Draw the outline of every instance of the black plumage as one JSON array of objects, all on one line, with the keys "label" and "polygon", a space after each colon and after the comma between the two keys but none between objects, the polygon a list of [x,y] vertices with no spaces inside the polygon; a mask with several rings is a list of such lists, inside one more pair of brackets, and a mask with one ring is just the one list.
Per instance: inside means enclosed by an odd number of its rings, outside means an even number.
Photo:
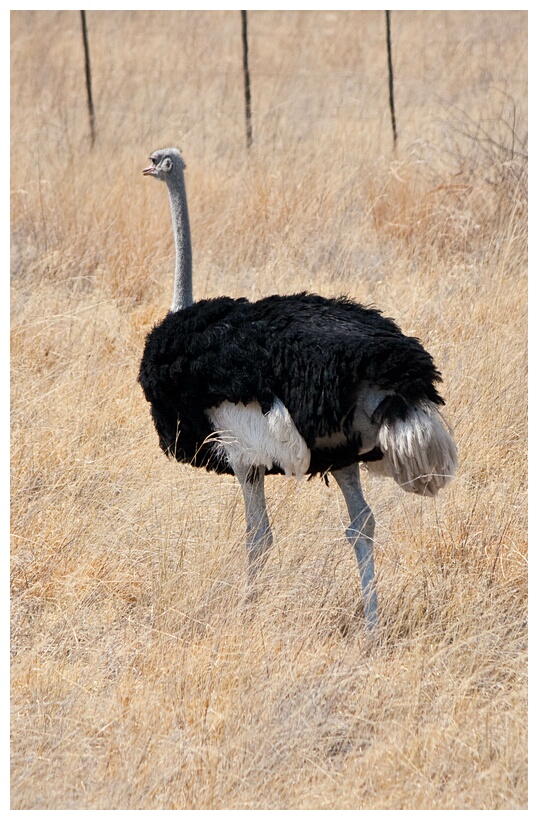
[{"label": "black plumage", "polygon": [[[360,434],[352,429],[351,422],[359,388],[364,382],[395,393],[380,410],[379,421],[392,416],[405,418],[406,407],[425,400],[440,405],[444,403],[435,386],[442,379],[431,358],[416,338],[405,336],[393,320],[346,298],[330,299],[303,293],[289,296],[274,295],[255,302],[225,297],[200,301],[178,312],[172,312],[148,334],[138,379],[149,402],[162,449],[175,459],[220,472],[233,472],[215,445],[206,411],[226,400],[233,403],[258,401],[264,413],[269,411],[277,397],[283,402],[311,452],[310,474],[381,458],[378,448],[360,455]],[[332,448],[316,448],[316,439],[343,431],[347,441]],[[271,471],[281,472],[276,464]]]}]

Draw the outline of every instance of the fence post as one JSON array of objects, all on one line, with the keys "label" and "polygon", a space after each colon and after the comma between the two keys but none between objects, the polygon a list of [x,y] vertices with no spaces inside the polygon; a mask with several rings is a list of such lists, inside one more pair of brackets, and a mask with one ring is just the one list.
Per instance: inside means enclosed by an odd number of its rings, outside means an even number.
[{"label": "fence post", "polygon": [[95,140],[95,117],[92,97],[91,76],[89,46],[86,21],[86,11],[81,11],[82,32],[85,57],[85,67],[86,81],[87,97],[90,125],[91,146],[93,147]]},{"label": "fence post", "polygon": [[393,138],[393,144],[396,148],[397,136],[394,99],[393,74],[392,58],[391,39],[390,16],[390,11],[385,11],[386,23],[386,37],[388,61],[389,87],[389,100],[391,115]]},{"label": "fence post", "polygon": [[247,11],[241,11],[242,31],[243,55],[243,63],[245,99],[246,132],[247,148],[250,148],[252,141],[251,106],[250,78],[249,74],[248,57],[247,19]]}]

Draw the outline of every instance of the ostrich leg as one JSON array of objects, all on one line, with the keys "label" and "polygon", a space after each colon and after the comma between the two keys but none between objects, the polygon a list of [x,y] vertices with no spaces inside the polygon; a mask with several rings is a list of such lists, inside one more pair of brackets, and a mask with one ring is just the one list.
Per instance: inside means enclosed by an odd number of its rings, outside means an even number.
[{"label": "ostrich leg", "polygon": [[267,513],[264,488],[264,481],[265,467],[246,468],[242,466],[234,469],[235,474],[240,483],[244,498],[247,535],[246,544],[249,564],[248,569],[248,579],[249,585],[253,583],[257,575],[265,564],[268,552],[272,544],[272,535]]},{"label": "ostrich leg", "polygon": [[358,561],[362,587],[365,619],[369,629],[374,629],[377,623],[377,596],[375,588],[373,547],[374,541],[375,520],[371,510],[364,498],[360,482],[358,465],[356,464],[332,472],[344,496],[350,518],[350,524],[346,529],[346,538],[354,549]]}]

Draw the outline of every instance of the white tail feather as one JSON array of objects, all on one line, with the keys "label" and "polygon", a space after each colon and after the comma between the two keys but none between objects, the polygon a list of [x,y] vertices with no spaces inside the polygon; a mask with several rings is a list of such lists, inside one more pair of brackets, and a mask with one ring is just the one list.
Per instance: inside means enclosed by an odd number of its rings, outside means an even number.
[{"label": "white tail feather", "polygon": [[383,460],[367,463],[368,469],[372,472],[390,476],[406,491],[427,496],[435,496],[439,490],[452,480],[457,468],[457,449],[450,431],[437,407],[429,402],[425,402],[409,410],[405,420],[384,421],[379,429],[378,444],[384,455]]}]

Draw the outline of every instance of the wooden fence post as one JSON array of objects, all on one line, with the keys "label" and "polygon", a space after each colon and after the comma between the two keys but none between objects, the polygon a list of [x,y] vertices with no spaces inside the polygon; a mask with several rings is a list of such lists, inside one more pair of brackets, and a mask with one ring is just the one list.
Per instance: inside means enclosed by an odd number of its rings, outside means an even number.
[{"label": "wooden fence post", "polygon": [[386,37],[388,61],[389,87],[389,100],[391,115],[393,138],[393,144],[396,148],[397,139],[397,135],[395,111],[394,98],[393,74],[391,40],[390,17],[390,11],[385,11],[386,23]]},{"label": "wooden fence post", "polygon": [[89,45],[86,21],[86,11],[81,11],[82,32],[85,57],[85,67],[86,81],[87,97],[90,125],[91,146],[93,147],[95,140],[95,116],[92,97],[90,60]]},{"label": "wooden fence post", "polygon": [[246,132],[247,148],[250,148],[252,141],[251,106],[250,78],[249,74],[248,57],[247,19],[247,11],[241,11],[242,29],[243,57],[244,86],[245,90],[245,105],[246,127]]}]

